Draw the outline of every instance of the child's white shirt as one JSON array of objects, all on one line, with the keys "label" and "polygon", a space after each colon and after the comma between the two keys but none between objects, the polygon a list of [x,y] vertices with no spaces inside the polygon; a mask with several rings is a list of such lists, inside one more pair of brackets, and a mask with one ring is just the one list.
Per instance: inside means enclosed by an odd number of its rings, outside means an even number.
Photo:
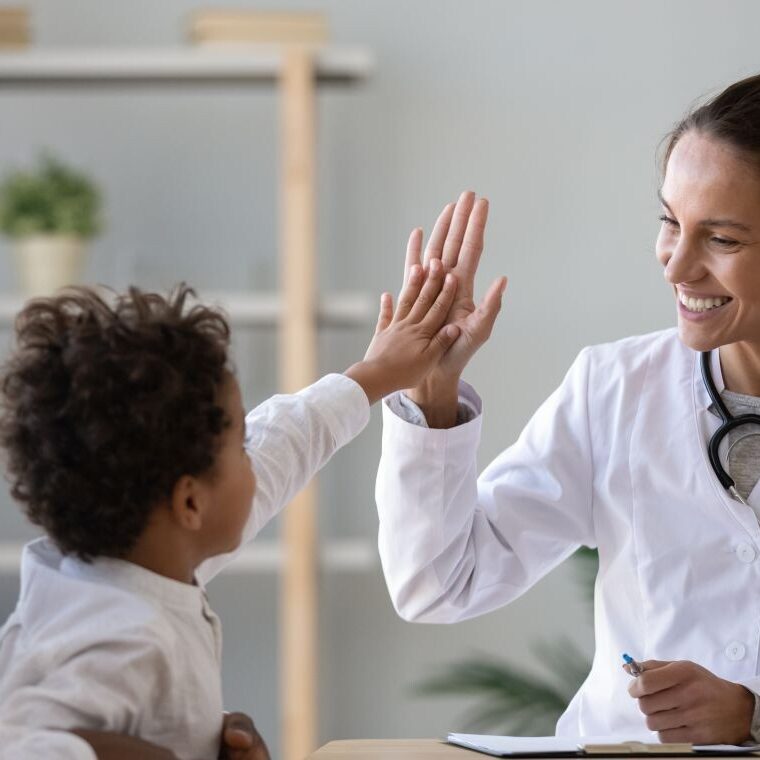
[{"label": "child's white shirt", "polygon": [[[210,559],[197,570],[198,586],[182,584],[121,560],[99,558],[90,564],[60,554],[48,539],[38,539],[24,549],[21,572],[21,592],[18,606],[0,632],[0,759],[32,757],[23,747],[33,747],[35,755],[50,760],[95,760],[88,744],[62,730],[80,728],[131,734],[171,749],[182,760],[214,760],[218,755],[223,708],[220,677],[221,629],[218,618],[208,606],[202,586],[234,557],[234,553]],[[241,545],[252,539],[340,448],[361,432],[369,420],[369,406],[362,388],[343,375],[329,375],[298,394],[274,396],[248,414],[246,442],[258,481],[254,503]]]}]

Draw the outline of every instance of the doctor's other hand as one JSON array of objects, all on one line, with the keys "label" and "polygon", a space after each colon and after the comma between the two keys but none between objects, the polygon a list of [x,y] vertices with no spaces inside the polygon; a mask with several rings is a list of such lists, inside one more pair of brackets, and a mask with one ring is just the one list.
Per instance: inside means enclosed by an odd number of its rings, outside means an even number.
[{"label": "doctor's other hand", "polygon": [[650,660],[642,663],[643,673],[629,684],[628,690],[631,696],[637,699],[641,710],[646,717],[646,724],[649,729],[657,732],[662,742],[690,742],[696,744],[739,744],[751,739],[751,725],[755,702],[753,693],[739,684],[719,678],[708,670],[690,661],[675,661],[669,662]]},{"label": "doctor's other hand", "polygon": [[219,755],[219,760],[270,760],[269,752],[263,740],[256,729],[252,719],[244,713],[238,712],[234,713],[225,713],[222,728],[222,740]]},{"label": "doctor's other hand", "polygon": [[407,247],[404,282],[413,268],[421,263],[427,269],[440,260],[445,271],[455,274],[458,280],[458,290],[448,316],[448,323],[460,329],[459,337],[438,364],[421,383],[407,391],[410,398],[421,407],[431,427],[449,427],[455,425],[457,405],[457,389],[460,376],[473,355],[489,338],[500,308],[507,281],[506,277],[499,277],[491,284],[479,305],[474,302],[474,282],[484,244],[484,236],[489,207],[487,198],[476,199],[474,192],[467,191],[461,194],[456,204],[447,204],[437,219],[421,260],[422,230],[413,231]]},{"label": "doctor's other hand", "polygon": [[433,263],[426,276],[420,265],[412,267],[395,309],[390,294],[383,293],[376,330],[363,360],[351,366],[345,374],[361,385],[371,403],[393,392],[416,384],[436,366],[461,333],[458,327],[445,324],[457,292],[457,277],[452,274],[446,275],[440,261]]}]

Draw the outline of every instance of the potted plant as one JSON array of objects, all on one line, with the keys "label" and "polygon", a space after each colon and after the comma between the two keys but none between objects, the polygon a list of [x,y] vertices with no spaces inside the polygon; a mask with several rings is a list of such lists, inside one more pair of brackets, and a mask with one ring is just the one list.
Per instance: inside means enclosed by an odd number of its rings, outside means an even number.
[{"label": "potted plant", "polygon": [[0,186],[0,230],[12,239],[24,293],[28,295],[47,295],[61,287],[77,281],[84,261],[86,242],[100,231],[100,194],[95,184],[86,176],[62,163],[51,155],[43,155],[34,171],[16,171],[10,174]]}]

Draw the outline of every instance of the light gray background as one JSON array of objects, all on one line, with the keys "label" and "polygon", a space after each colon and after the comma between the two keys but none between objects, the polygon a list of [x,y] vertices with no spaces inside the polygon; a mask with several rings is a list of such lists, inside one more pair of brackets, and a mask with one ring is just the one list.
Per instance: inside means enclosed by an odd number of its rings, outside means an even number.
[{"label": "light gray background", "polygon": [[[479,282],[482,290],[498,273],[511,277],[505,307],[489,345],[474,362],[467,376],[485,398],[486,416],[480,456],[483,464],[514,439],[534,408],[550,393],[581,346],[673,325],[675,311],[652,251],[657,228],[655,148],[661,138],[695,98],[757,70],[760,3],[725,0],[615,1],[336,0],[256,3],[237,0],[235,7],[325,10],[336,43],[367,46],[376,56],[376,71],[363,86],[324,91],[319,98],[319,286],[324,289],[396,290],[407,234],[412,225],[430,227],[441,206],[467,187],[491,198],[492,212]],[[88,170],[104,186],[108,228],[94,246],[86,278],[120,287],[132,282],[158,288],[184,278],[201,289],[268,288],[276,284],[276,100],[271,88],[205,88],[111,92],[105,89],[0,93],[0,170],[27,162],[44,146]],[[497,655],[530,669],[541,668],[531,649],[537,639],[567,634],[589,653],[593,647],[589,616],[570,567],[559,569],[513,606],[476,621],[450,627],[405,625],[392,612],[379,571],[323,576],[321,738],[431,736],[459,727],[464,705],[456,700],[419,699],[410,694],[411,685],[436,667],[477,651]],[[212,600],[226,624],[225,687],[228,707],[252,712],[277,757],[276,578],[266,572],[254,580],[222,577],[211,586]],[[181,43],[186,13],[201,4],[176,0],[39,0],[31,2],[38,44],[56,46],[160,46]],[[372,494],[380,431],[376,409],[371,426],[353,446],[338,455],[321,479],[323,536],[373,537],[377,528]],[[235,336],[246,400],[252,405],[274,391],[275,342],[271,331],[257,330]],[[361,355],[369,332],[358,329],[323,334],[321,360],[324,371],[342,369]],[[2,540],[28,535],[9,503],[0,512]],[[0,616],[9,613],[16,594],[16,578],[0,578]],[[0,291],[16,287],[9,252],[0,246]]]}]

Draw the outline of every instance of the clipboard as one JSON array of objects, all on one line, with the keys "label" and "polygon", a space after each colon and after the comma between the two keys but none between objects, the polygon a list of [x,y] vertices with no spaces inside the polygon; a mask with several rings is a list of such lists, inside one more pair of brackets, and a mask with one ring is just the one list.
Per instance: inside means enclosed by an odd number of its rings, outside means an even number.
[{"label": "clipboard", "polygon": [[449,733],[447,739],[448,743],[496,757],[531,758],[598,757],[664,757],[687,756],[724,757],[751,756],[760,754],[760,745],[693,745],[689,743],[654,743],[648,740],[638,740],[620,741],[619,737],[610,736],[598,737],[518,737]]}]

